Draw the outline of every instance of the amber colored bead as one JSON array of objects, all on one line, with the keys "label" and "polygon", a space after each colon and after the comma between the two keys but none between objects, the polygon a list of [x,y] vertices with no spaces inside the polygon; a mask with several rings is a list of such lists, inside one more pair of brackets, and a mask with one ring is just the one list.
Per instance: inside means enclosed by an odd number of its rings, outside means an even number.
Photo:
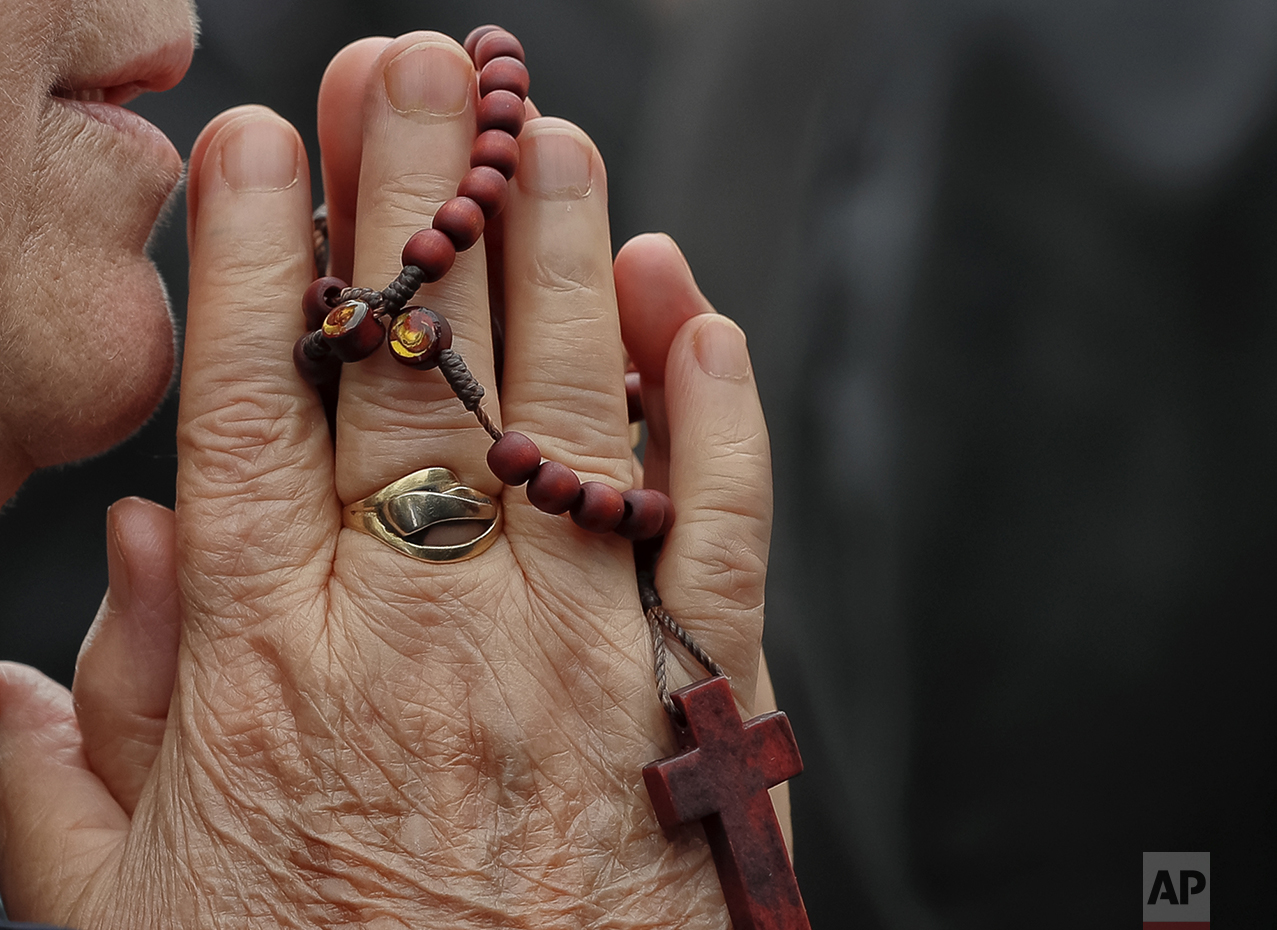
[{"label": "amber colored bead", "polygon": [[515,486],[524,484],[536,475],[541,465],[541,455],[536,443],[524,434],[514,431],[506,431],[489,449],[486,456],[488,465],[494,475],[506,485]]},{"label": "amber colored bead", "polygon": [[632,423],[641,422],[644,418],[641,393],[641,377],[638,371],[624,373],[628,421]]},{"label": "amber colored bead", "polygon": [[477,110],[477,125],[480,133],[495,129],[504,131],[513,136],[518,136],[525,120],[526,114],[524,102],[514,93],[504,90],[496,90],[481,98]]},{"label": "amber colored bead", "polygon": [[478,203],[486,219],[490,219],[500,213],[508,200],[508,181],[497,169],[487,166],[480,166],[472,168],[462,179],[456,195],[469,198]]},{"label": "amber colored bead", "polygon": [[421,229],[408,239],[401,254],[402,265],[413,265],[420,268],[424,274],[427,283],[439,280],[449,271],[455,261],[457,249],[451,238],[439,229]]},{"label": "amber colored bead", "polygon": [[349,284],[336,277],[320,277],[311,283],[303,294],[302,302],[305,324],[308,330],[318,329],[329,312],[340,302],[339,295]]},{"label": "amber colored bead", "polygon": [[527,495],[530,502],[541,511],[552,514],[560,514],[566,512],[576,503],[582,492],[582,485],[575,473],[568,467],[554,461],[547,461],[542,463],[536,473],[528,482]]},{"label": "amber colored bead", "polygon": [[387,338],[388,349],[396,361],[417,369],[426,370],[436,367],[441,353],[452,346],[452,332],[447,320],[427,308],[416,306],[409,306],[399,313],[389,327]]},{"label": "amber colored bead", "polygon": [[512,34],[502,29],[490,30],[476,41],[473,59],[476,67],[481,70],[492,60],[499,57],[508,56],[516,59],[521,62],[526,62],[525,52],[519,40]]},{"label": "amber colored bead", "polygon": [[598,533],[611,532],[619,525],[625,513],[625,503],[621,493],[613,488],[600,482],[588,481],[582,483],[581,495],[572,506],[570,511],[573,522],[583,529]]},{"label": "amber colored bead", "polygon": [[295,366],[299,373],[308,383],[317,386],[333,382],[339,377],[342,363],[323,339],[322,334],[318,329],[304,335],[295,342],[293,349],[293,358]]},{"label": "amber colored bead", "polygon": [[470,161],[471,167],[486,166],[496,169],[507,179],[512,178],[519,164],[520,149],[517,140],[507,132],[500,130],[487,130],[478,135],[472,147]]},{"label": "amber colored bead", "polygon": [[473,61],[476,53],[476,46],[478,42],[483,36],[495,31],[503,31],[502,27],[492,24],[475,27],[467,36],[463,44],[467,53]]},{"label": "amber colored bead", "polygon": [[367,303],[357,300],[350,300],[342,303],[332,310],[324,320],[321,331],[324,339],[336,355],[344,362],[355,362],[367,357],[380,346],[385,337],[385,329],[372,313]]},{"label": "amber colored bead", "polygon": [[660,534],[666,522],[667,512],[672,512],[672,503],[666,494],[653,489],[633,489],[622,493],[622,497],[625,503],[625,513],[615,532],[625,538],[637,541],[650,539]]},{"label": "amber colored bead", "polygon": [[482,69],[479,76],[479,92],[482,97],[496,90],[508,90],[523,100],[529,95],[530,79],[526,66],[516,58],[505,56],[491,59]]},{"label": "amber colored bead", "polygon": [[483,232],[484,224],[484,214],[480,205],[468,197],[457,196],[444,203],[435,214],[432,224],[433,228],[446,234],[458,252],[466,250],[475,244]]}]

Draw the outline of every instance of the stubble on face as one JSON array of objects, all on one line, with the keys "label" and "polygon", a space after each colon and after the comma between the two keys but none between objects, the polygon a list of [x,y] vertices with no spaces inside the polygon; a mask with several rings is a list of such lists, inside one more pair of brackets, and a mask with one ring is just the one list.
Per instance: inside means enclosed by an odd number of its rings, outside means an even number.
[{"label": "stubble on face", "polygon": [[173,362],[173,333],[165,291],[146,252],[155,222],[177,186],[183,169],[175,150],[151,128],[108,104],[140,90],[168,87],[184,72],[193,46],[194,13],[187,0],[5,0],[0,3],[0,31],[27,54],[0,59],[0,124],[6,127],[7,144],[0,146],[0,403],[0,501],[7,497],[33,468],[94,454],[123,439],[147,419],[169,386]]}]

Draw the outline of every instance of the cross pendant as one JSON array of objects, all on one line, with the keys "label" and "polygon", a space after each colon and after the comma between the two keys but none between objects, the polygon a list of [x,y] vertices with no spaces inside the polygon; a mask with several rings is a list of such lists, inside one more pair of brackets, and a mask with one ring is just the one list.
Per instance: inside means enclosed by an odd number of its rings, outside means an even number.
[{"label": "cross pendant", "polygon": [[660,824],[668,831],[694,820],[702,820],[721,883],[734,930],[811,930],[776,815],[767,789],[800,773],[803,767],[788,718],[781,712],[767,713],[742,724],[727,678],[712,677],[683,688],[670,695],[687,723],[676,730],[682,752],[644,767],[643,776]]}]

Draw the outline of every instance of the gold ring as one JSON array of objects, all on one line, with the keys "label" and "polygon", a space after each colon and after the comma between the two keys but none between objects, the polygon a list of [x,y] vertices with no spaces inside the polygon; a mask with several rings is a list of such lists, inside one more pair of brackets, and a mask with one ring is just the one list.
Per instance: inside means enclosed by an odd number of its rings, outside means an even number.
[{"label": "gold ring", "polygon": [[[345,526],[375,537],[395,549],[418,560],[436,563],[454,562],[477,556],[492,545],[500,531],[502,519],[500,503],[472,488],[460,484],[454,473],[443,467],[431,467],[407,475],[373,494],[344,508],[343,521]],[[450,523],[475,524],[480,532],[457,541],[426,542],[434,526]]]}]

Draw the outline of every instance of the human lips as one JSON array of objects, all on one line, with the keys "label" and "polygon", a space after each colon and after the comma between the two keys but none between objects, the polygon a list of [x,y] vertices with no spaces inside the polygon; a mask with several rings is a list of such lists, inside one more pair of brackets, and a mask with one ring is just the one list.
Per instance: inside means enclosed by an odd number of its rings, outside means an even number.
[{"label": "human lips", "polygon": [[193,34],[157,47],[120,64],[103,66],[95,70],[72,71],[60,77],[50,95],[68,109],[77,111],[111,128],[136,138],[149,140],[152,150],[162,150],[161,161],[171,161],[177,157],[170,142],[159,129],[139,115],[123,107],[146,91],[163,91],[175,86],[185,74],[190,64],[194,47]]},{"label": "human lips", "polygon": [[118,106],[124,105],[144,92],[167,90],[178,84],[190,66],[194,48],[194,38],[192,33],[156,48],[125,62],[92,70],[73,70],[61,76],[53,88],[54,95],[68,99],[90,102],[103,102]]}]

